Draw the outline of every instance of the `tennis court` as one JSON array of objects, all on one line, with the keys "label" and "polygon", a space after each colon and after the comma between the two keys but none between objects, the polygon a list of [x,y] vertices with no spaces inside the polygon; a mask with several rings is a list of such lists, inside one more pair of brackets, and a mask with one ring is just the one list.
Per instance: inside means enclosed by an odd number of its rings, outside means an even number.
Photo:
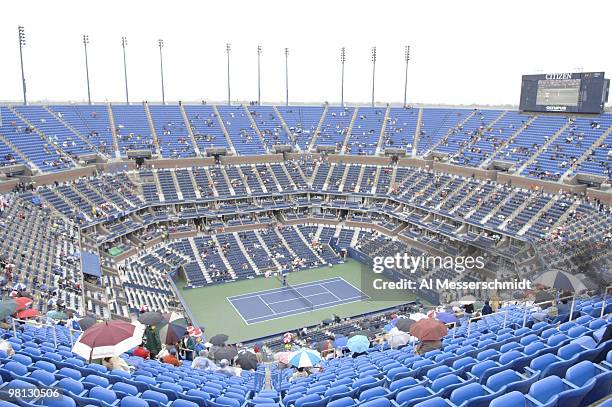
[{"label": "tennis court", "polygon": [[350,303],[365,300],[369,297],[341,277],[337,277],[328,279],[310,282],[235,296],[227,298],[234,308],[244,321],[248,325],[283,317]]}]

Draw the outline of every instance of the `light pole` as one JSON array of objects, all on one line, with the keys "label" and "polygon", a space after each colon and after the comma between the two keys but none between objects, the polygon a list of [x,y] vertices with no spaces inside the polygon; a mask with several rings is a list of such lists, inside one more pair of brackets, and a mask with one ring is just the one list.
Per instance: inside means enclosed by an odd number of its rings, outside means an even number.
[{"label": "light pole", "polygon": [[405,77],[404,96],[403,105],[404,109],[406,107],[407,93],[407,83],[408,67],[410,56],[410,46],[405,46]]},{"label": "light pole", "polygon": [[85,34],[81,37],[83,37],[83,41],[85,58],[86,78],[87,84],[88,104],[91,105],[90,81],[89,77],[88,60],[88,53],[87,46],[89,43],[89,39],[88,35]]},{"label": "light pole", "polygon": [[166,105],[165,104],[165,95],[164,82],[163,61],[163,56],[162,49],[164,45],[163,40],[164,39],[158,39],[159,52],[160,56],[160,64],[161,80],[162,100],[162,104]]},{"label": "light pole", "polygon": [[27,104],[26,91],[26,84],[24,71],[23,56],[22,48],[26,45],[25,34],[23,26],[18,26],[19,47],[20,55],[21,72],[22,78],[23,101],[24,106]]},{"label": "light pole", "polygon": [[261,76],[260,63],[260,59],[262,51],[262,46],[258,44],[257,49],[257,74],[258,80],[257,78],[258,88],[258,105],[261,105]]},{"label": "light pole", "polygon": [[371,106],[374,107],[375,101],[375,76],[376,56],[376,46],[373,46],[371,52],[371,57],[373,65],[372,66],[372,93]]},{"label": "light pole", "polygon": [[124,77],[125,81],[125,86],[126,102],[129,106],[129,100],[128,83],[127,72],[126,57],[126,53],[127,39],[124,35],[121,40],[123,52]]},{"label": "light pole", "polygon": [[344,106],[344,76],[345,68],[346,56],[346,52],[345,47],[341,47],[340,57],[341,65],[341,106]]},{"label": "light pole", "polygon": [[226,43],[227,63],[227,85],[228,101],[228,105],[232,104],[231,103],[231,99],[230,80],[230,59],[231,45],[230,43]]},{"label": "light pole", "polygon": [[287,48],[286,47],[284,51],[285,57],[285,69],[286,89],[286,106],[288,106],[288,97],[289,93],[288,88],[288,61],[289,49]]}]

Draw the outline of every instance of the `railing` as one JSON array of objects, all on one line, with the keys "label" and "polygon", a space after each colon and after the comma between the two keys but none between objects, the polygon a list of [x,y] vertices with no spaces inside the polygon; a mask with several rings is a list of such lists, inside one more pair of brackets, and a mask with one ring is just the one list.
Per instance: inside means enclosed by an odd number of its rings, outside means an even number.
[{"label": "railing", "polygon": [[[12,322],[13,335],[16,339],[17,335],[17,323],[21,322],[28,325],[40,328],[51,328],[53,333],[54,344],[57,349],[58,344],[57,333],[56,329],[57,325],[44,322],[34,322],[31,320],[25,320],[14,318],[13,317]],[[77,332],[79,335],[84,331],[80,330],[76,330],[72,328],[72,321],[65,321],[69,334],[69,338],[72,347],[74,344],[74,340],[73,333]]]},{"label": "railing", "polygon": [[499,316],[500,314],[504,314],[504,317],[503,328],[505,328],[507,323],[507,318],[509,311],[500,310],[490,314],[478,316],[479,317],[473,317],[469,319],[468,318],[468,323],[466,335],[468,335],[469,337],[471,326],[472,321],[477,321],[486,318]]}]

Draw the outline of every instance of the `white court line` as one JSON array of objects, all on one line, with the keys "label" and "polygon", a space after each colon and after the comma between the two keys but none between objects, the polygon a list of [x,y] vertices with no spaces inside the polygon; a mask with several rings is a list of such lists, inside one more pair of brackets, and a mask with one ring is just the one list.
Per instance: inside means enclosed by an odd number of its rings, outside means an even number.
[{"label": "white court line", "polygon": [[347,281],[343,278],[341,277],[337,277],[340,279],[345,283],[352,287],[356,290],[362,294],[362,298],[369,299],[371,298],[360,289]]},{"label": "white court line", "polygon": [[[362,296],[357,297],[352,297],[342,301],[343,302],[335,301],[326,303],[318,304],[314,310],[315,311],[332,307],[338,305],[338,306],[358,302],[363,300]],[[274,318],[268,318],[264,320],[255,322],[247,322],[245,321],[247,325],[251,325],[269,321],[303,314],[311,312],[309,308],[300,308],[293,311],[304,310],[299,312],[292,312],[288,314],[279,316]],[[249,320],[251,321],[261,318],[264,318],[265,316],[253,318]],[[323,307],[318,308],[319,305],[323,305]]]},{"label": "white court line", "polygon": [[272,310],[273,315],[274,315],[278,314],[269,306],[269,304],[258,295],[257,297],[265,304],[268,309],[270,309],[271,312]]},{"label": "white court line", "polygon": [[226,297],[226,298],[231,305],[234,309],[235,311],[241,318],[246,325],[249,325],[249,322],[243,317],[242,313],[238,310],[234,304],[230,299],[231,298]]},{"label": "white court line", "polygon": [[[244,294],[232,296],[226,298],[235,299],[244,299],[249,298],[256,297],[262,294],[270,292],[281,292],[286,287],[280,287],[278,288],[271,289],[260,291],[254,293]],[[340,277],[334,277],[334,278],[299,284],[295,285],[291,285],[295,288],[298,287],[302,288],[320,284],[322,282],[328,282],[336,280],[344,280]]]},{"label": "white court line", "polygon": [[341,298],[337,296],[323,285],[322,284],[318,284],[329,293],[333,295],[333,296],[339,300],[341,300]]}]

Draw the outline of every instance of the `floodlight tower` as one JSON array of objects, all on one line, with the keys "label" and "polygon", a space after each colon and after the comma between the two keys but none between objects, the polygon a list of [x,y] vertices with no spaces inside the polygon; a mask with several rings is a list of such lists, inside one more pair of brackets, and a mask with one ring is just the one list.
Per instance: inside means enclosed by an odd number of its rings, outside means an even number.
[{"label": "floodlight tower", "polygon": [[406,105],[407,97],[407,84],[408,66],[410,58],[410,46],[408,45],[406,46],[405,47],[405,79],[404,94],[403,107],[405,108],[407,104]]},{"label": "floodlight tower", "polygon": [[163,60],[163,56],[162,49],[164,45],[163,39],[158,39],[159,52],[160,58],[160,64],[161,80],[162,100],[162,104],[166,105],[165,104],[165,96],[164,81]]},{"label": "floodlight tower", "polygon": [[127,70],[126,57],[126,53],[127,39],[124,35],[121,39],[122,48],[123,52],[124,77],[125,84],[126,104],[130,105],[129,104],[129,100],[128,83]]},{"label": "floodlight tower", "polygon": [[227,83],[228,105],[232,104],[231,103],[231,99],[230,80],[230,61],[231,45],[230,43],[226,43],[227,64]]},{"label": "floodlight tower", "polygon": [[22,50],[26,43],[24,28],[23,26],[18,26],[18,31],[19,47],[20,55],[21,73],[22,79],[23,101],[24,106],[27,104],[26,91],[26,84],[24,71],[23,54]]},{"label": "floodlight tower", "polygon": [[258,99],[258,105],[261,105],[261,71],[260,60],[262,52],[262,46],[258,44],[257,49],[257,80],[258,96],[257,101]]},{"label": "floodlight tower", "polygon": [[346,55],[346,51],[345,47],[341,47],[340,55],[341,69],[341,106],[344,106],[344,79],[345,69]]},{"label": "floodlight tower", "polygon": [[284,51],[285,57],[285,76],[286,82],[286,106],[288,106],[288,97],[289,93],[288,88],[288,61],[289,49],[287,48],[286,47]]},{"label": "floodlight tower", "polygon": [[373,46],[371,50],[372,70],[372,93],[371,106],[374,107],[375,101],[375,71],[377,55],[376,50],[376,46]]},{"label": "floodlight tower", "polygon": [[89,43],[89,39],[88,35],[85,34],[82,36],[84,48],[85,62],[86,76],[87,88],[88,100],[88,104],[91,105],[90,81],[89,77],[88,58],[88,51],[87,47]]}]

